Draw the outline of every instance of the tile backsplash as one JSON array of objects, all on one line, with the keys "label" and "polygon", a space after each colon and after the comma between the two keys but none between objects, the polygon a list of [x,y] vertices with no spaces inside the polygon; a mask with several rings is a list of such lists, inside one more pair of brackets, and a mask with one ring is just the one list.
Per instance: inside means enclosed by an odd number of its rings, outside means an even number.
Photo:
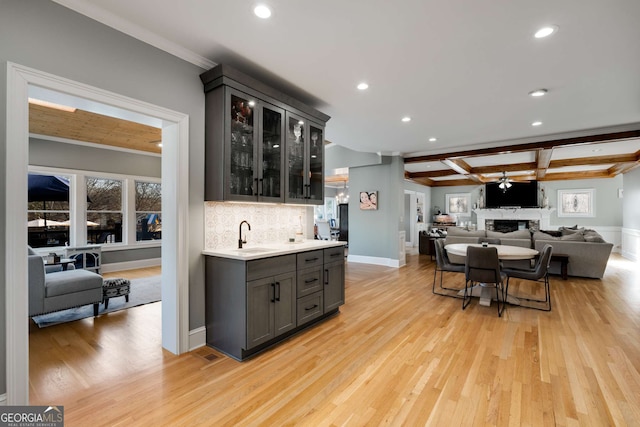
[{"label": "tile backsplash", "polygon": [[250,203],[205,202],[205,250],[227,249],[237,247],[239,224],[245,219],[251,226],[251,232],[243,225],[243,236],[246,236],[248,244],[262,244],[271,242],[286,243],[292,232],[299,228],[301,221],[305,239],[313,239],[313,207],[290,205],[277,205]]}]

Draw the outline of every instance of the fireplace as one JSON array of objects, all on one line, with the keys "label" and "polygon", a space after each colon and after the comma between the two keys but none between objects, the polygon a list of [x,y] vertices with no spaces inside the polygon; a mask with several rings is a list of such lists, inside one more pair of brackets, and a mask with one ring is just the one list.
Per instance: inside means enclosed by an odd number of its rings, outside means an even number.
[{"label": "fireplace", "polygon": [[539,230],[539,220],[514,220],[496,219],[494,220],[485,220],[485,226],[486,230],[490,230],[500,232],[510,232],[520,230],[526,230],[530,229]]},{"label": "fireplace", "polygon": [[486,229],[489,230],[497,230],[495,225],[497,221],[505,221],[507,225],[501,225],[501,230],[534,229],[532,230],[549,229],[550,217],[555,208],[529,208],[515,209],[474,209],[477,219],[477,224],[478,230]]}]

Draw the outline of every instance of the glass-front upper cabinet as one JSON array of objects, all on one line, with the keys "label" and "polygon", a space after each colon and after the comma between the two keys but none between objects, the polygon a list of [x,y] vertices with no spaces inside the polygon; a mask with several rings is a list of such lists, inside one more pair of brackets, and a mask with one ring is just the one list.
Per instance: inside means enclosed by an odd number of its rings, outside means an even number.
[{"label": "glass-front upper cabinet", "polygon": [[284,164],[283,149],[284,121],[284,110],[233,89],[227,87],[226,117],[225,132],[228,136],[225,158],[224,200],[284,202],[284,197],[282,181]]},{"label": "glass-front upper cabinet", "polygon": [[324,131],[323,127],[308,120],[287,111],[286,116],[287,127],[286,136],[287,145],[286,149],[288,164],[286,194],[285,201],[291,203],[324,204],[323,192],[324,188],[323,171],[323,157]]}]

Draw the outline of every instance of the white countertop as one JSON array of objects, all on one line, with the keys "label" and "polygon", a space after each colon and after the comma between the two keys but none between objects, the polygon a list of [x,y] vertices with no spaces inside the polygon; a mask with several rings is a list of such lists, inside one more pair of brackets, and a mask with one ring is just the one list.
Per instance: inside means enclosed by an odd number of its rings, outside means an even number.
[{"label": "white countertop", "polygon": [[242,249],[233,248],[210,250],[205,250],[201,253],[208,256],[213,256],[234,259],[245,261],[295,253],[333,247],[344,246],[348,243],[343,241],[321,240],[305,240],[301,242],[289,243],[272,243],[254,244],[250,243],[244,244]]}]

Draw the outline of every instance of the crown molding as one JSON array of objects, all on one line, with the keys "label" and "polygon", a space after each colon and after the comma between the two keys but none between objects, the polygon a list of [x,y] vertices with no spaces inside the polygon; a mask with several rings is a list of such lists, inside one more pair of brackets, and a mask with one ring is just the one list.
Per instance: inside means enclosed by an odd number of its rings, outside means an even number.
[{"label": "crown molding", "polygon": [[52,0],[56,3],[108,26],[157,48],[206,70],[216,67],[216,63],[158,35],[127,20],[90,3],[84,0]]}]

